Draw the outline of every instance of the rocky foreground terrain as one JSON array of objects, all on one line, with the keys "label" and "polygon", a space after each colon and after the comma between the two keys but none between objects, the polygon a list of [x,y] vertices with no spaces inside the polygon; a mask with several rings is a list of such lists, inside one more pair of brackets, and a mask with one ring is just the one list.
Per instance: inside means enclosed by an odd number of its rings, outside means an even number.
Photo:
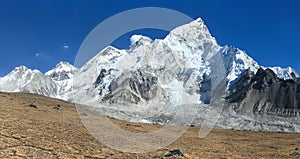
[{"label": "rocky foreground terrain", "polygon": [[[54,158],[83,158],[87,159],[106,158],[184,158],[179,156],[173,156],[167,157],[170,150],[179,150],[184,153],[186,158],[297,158],[300,146],[300,134],[295,133],[257,132],[246,131],[226,130],[215,129],[206,137],[202,139],[198,137],[199,128],[192,127],[174,143],[165,148],[146,154],[136,154],[126,153],[111,149],[95,139],[83,125],[76,111],[76,107],[72,104],[59,100],[41,96],[29,94],[15,93],[0,93],[0,158],[36,158],[41,159],[45,158],[49,159]],[[142,124],[110,119],[123,129],[135,132],[146,132],[159,129],[161,125]]]}]

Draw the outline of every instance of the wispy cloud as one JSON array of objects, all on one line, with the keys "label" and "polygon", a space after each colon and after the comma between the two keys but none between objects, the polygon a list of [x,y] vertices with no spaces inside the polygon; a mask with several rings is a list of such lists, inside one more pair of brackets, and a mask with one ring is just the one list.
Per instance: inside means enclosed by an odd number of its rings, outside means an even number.
[{"label": "wispy cloud", "polygon": [[63,47],[65,50],[70,48],[70,46],[66,43],[64,43]]},{"label": "wispy cloud", "polygon": [[36,53],[35,56],[35,58],[39,58],[40,54],[41,53]]},{"label": "wispy cloud", "polygon": [[36,52],[38,53],[35,53],[35,58],[39,60],[51,60],[52,58],[46,54],[40,52]]}]

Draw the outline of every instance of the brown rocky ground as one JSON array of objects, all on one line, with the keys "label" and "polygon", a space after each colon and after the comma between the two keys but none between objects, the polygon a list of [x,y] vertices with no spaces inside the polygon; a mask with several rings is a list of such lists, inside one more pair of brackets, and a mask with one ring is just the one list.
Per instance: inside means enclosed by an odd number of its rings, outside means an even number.
[{"label": "brown rocky ground", "polygon": [[[300,148],[300,134],[290,133],[282,133],[260,132],[224,130],[214,129],[208,136],[202,139],[197,137],[199,129],[193,127],[189,128],[187,132],[175,142],[167,147],[151,153],[143,154],[138,154],[124,153],[107,147],[95,139],[83,125],[77,113],[74,105],[63,101],[36,95],[16,93],[12,94],[6,93],[0,93],[0,158],[33,158],[40,159],[44,158],[48,159],[55,158],[80,158],[84,159],[105,158],[163,158],[170,150],[179,149],[185,153],[187,158],[294,158],[290,154],[294,152],[300,152],[295,148]],[[118,124],[121,128],[132,131],[142,132],[155,130],[162,127],[158,125],[140,124],[112,119],[113,122]]]}]

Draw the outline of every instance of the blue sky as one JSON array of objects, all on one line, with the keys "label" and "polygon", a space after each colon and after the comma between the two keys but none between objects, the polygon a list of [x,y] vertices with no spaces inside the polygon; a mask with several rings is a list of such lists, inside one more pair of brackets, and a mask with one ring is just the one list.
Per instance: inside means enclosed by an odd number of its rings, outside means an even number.
[{"label": "blue sky", "polygon": [[[195,19],[200,16],[205,22],[213,36],[215,36],[220,45],[232,45],[245,51],[260,64],[266,66],[272,66],[276,65],[284,67],[292,66],[300,73],[300,1],[296,0],[276,0],[272,1],[254,0],[191,0],[187,1],[181,0],[116,0],[112,1],[88,0],[80,0],[76,1],[70,0],[30,0],[26,1],[22,0],[0,0],[0,51],[2,58],[0,58],[0,76],[3,76],[11,71],[15,66],[24,65],[33,69],[38,69],[44,72],[52,68],[60,61],[67,61],[73,64],[77,53],[82,42],[89,32],[101,22],[111,16],[123,11],[139,7],[163,7],[179,11]],[[136,33],[142,34],[144,33],[152,38],[161,38],[165,36],[166,32],[154,30],[140,30],[126,34],[112,44],[118,47],[125,47],[129,45],[129,35]]]}]

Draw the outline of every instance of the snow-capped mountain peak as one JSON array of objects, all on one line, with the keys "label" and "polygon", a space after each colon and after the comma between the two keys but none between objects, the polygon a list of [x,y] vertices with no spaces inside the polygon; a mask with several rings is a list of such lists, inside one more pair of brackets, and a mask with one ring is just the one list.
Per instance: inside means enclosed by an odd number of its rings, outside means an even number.
[{"label": "snow-capped mountain peak", "polygon": [[152,41],[152,39],[146,36],[140,35],[132,35],[130,39],[131,45],[131,47],[135,45],[138,45],[147,43],[151,43]]},{"label": "snow-capped mountain peak", "polygon": [[227,78],[228,82],[231,82],[238,78],[241,74],[243,72],[248,69],[252,72],[256,73],[259,67],[258,63],[255,61],[250,57],[243,51],[237,48],[232,47],[234,46],[227,47],[229,46],[226,46],[221,49],[221,54],[223,58],[223,60],[227,73]]},{"label": "snow-capped mountain peak", "polygon": [[77,70],[77,68],[76,68],[72,65],[67,62],[61,62],[57,64],[54,68],[49,71],[45,73],[45,75],[51,78],[56,81],[60,81],[68,79],[71,79],[76,72]]},{"label": "snow-capped mountain peak", "polygon": [[67,69],[72,68],[70,69],[75,69],[75,67],[69,63],[67,62],[62,61],[58,63],[55,67],[55,68],[60,69],[61,69],[61,68],[66,70]]},{"label": "snow-capped mountain peak", "polygon": [[29,69],[27,67],[22,65],[22,66],[17,67],[13,70],[16,71],[25,71]]},{"label": "snow-capped mountain peak", "polygon": [[184,41],[191,43],[192,41],[205,42],[209,42],[215,45],[217,44],[216,40],[215,39],[210,33],[207,27],[204,22],[201,18],[199,18],[189,23],[178,27],[171,31],[170,34],[176,35],[182,38],[183,38]]},{"label": "snow-capped mountain peak", "polygon": [[21,92],[34,93],[52,97],[56,97],[57,91],[56,93],[57,87],[57,85],[48,77],[44,75],[44,74],[37,70],[31,70],[24,66],[19,66],[21,67],[16,67],[14,70],[4,77],[0,79],[0,89],[1,91],[10,92]]},{"label": "snow-capped mountain peak", "polygon": [[[250,57],[243,51],[233,47],[224,46],[224,47],[218,45],[215,38],[211,34],[201,18],[199,18],[189,23],[173,29],[164,39],[157,39],[153,41],[148,37],[141,35],[134,35],[130,38],[131,46],[128,50],[122,50],[109,46],[100,51],[100,52],[79,69],[66,62],[60,62],[51,70],[45,73],[44,75],[51,78],[60,89],[59,94],[62,95],[66,90],[70,91],[74,74],[80,79],[77,83],[85,83],[86,86],[95,84],[99,80],[95,80],[105,75],[105,79],[103,79],[102,85],[96,85],[99,87],[107,88],[112,80],[126,69],[132,68],[132,66],[138,64],[137,67],[150,61],[172,68],[176,65],[169,60],[174,59],[184,65],[184,69],[195,69],[199,71],[197,73],[200,79],[204,76],[209,76],[209,62],[204,60],[209,56],[220,53],[223,59],[227,77],[228,86],[239,77],[244,71],[248,69],[252,72],[255,73],[260,66]],[[34,74],[42,74],[36,70],[31,70],[24,66],[18,67],[3,79],[8,78],[18,78],[22,75],[23,76]],[[284,69],[277,67],[273,67],[272,70],[281,78],[288,79],[294,76],[296,77],[300,76],[291,67]],[[19,75],[9,75],[11,74],[21,74]],[[21,78],[25,80],[29,78]],[[63,89],[60,88],[64,85]]]},{"label": "snow-capped mountain peak", "polygon": [[283,68],[276,66],[274,67],[267,67],[270,68],[279,78],[286,79],[294,79],[299,77],[299,74],[292,68],[291,67]]},{"label": "snow-capped mountain peak", "polygon": [[89,69],[96,69],[96,72],[100,64],[101,65],[108,65],[116,63],[119,57],[128,53],[124,50],[120,50],[112,46],[108,46],[102,50],[96,55],[84,64],[80,69],[78,73],[79,74],[81,73],[79,72],[84,72]]},{"label": "snow-capped mountain peak", "polygon": [[25,66],[21,65],[23,66],[15,67],[15,69],[6,76],[2,78],[4,79],[5,78],[15,78],[21,76],[31,76],[35,74],[42,74],[39,70],[33,69],[35,70],[30,69]]}]

